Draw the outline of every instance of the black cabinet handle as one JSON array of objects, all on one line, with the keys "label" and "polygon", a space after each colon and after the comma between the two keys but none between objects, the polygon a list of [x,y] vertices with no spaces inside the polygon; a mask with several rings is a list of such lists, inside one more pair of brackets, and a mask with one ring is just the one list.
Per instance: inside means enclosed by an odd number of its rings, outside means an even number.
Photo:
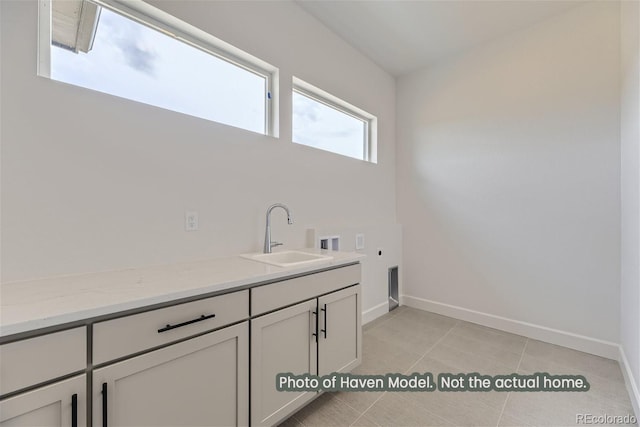
[{"label": "black cabinet handle", "polygon": [[314,315],[315,323],[315,332],[311,335],[315,337],[316,344],[318,341],[318,324],[317,311],[313,311],[312,314]]},{"label": "black cabinet handle", "polygon": [[165,328],[158,329],[158,333],[166,332],[167,331],[185,326],[198,322],[213,318],[216,316],[215,314],[207,315],[202,314],[199,318],[173,325],[167,324]]},{"label": "black cabinet handle", "polygon": [[71,424],[72,422],[72,427],[78,427],[77,418],[78,413],[77,408],[77,394],[73,394],[72,397],[72,403],[71,401],[72,407],[72,417]]},{"label": "black cabinet handle", "polygon": [[102,425],[103,427],[107,427],[107,406],[108,402],[107,397],[107,384],[106,382],[102,384]]},{"label": "black cabinet handle", "polygon": [[325,340],[327,337],[327,304],[324,304],[324,307],[320,310],[324,312],[324,329],[320,330],[323,332]]}]

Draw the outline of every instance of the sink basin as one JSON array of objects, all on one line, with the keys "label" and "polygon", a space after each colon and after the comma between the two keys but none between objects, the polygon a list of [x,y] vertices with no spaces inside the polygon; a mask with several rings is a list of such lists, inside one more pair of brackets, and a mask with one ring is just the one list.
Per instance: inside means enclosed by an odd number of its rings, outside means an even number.
[{"label": "sink basin", "polygon": [[276,252],[268,254],[261,253],[255,254],[241,255],[245,258],[264,263],[281,267],[289,267],[331,260],[333,257],[327,255],[315,254],[291,250],[289,251]]}]

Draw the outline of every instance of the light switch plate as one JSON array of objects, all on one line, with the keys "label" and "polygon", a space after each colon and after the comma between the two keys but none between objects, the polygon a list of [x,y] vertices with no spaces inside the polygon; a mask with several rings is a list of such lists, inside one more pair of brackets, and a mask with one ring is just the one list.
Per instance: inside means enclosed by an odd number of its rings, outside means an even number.
[{"label": "light switch plate", "polygon": [[360,233],[358,234],[356,234],[356,241],[355,246],[356,250],[361,250],[365,248],[365,239],[364,234]]}]

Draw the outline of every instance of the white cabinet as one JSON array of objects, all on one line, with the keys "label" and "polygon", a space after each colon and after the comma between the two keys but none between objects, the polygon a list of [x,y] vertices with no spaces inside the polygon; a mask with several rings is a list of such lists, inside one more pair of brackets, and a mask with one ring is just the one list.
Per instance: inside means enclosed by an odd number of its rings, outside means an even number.
[{"label": "white cabinet", "polygon": [[81,375],[11,397],[0,402],[0,426],[4,427],[25,426],[54,427],[80,427],[86,425],[86,375]]},{"label": "white cabinet", "polygon": [[[96,323],[93,327],[93,362],[99,365],[93,372],[93,426],[227,426],[248,425],[249,347],[248,338],[249,292],[244,290]],[[213,329],[217,331],[205,333]]]},{"label": "white cabinet", "polygon": [[352,287],[323,296],[318,298],[319,318],[320,325],[318,359],[318,375],[322,376],[337,372],[349,372],[361,363],[361,302],[360,285]]},{"label": "white cabinet", "polygon": [[5,395],[61,377],[85,370],[87,361],[86,350],[86,327],[81,327],[12,342],[0,345],[0,396]]},{"label": "white cabinet", "polygon": [[308,373],[313,375],[317,373],[316,313],[317,305],[314,299],[252,320],[251,340],[251,408],[252,426],[275,424],[313,398],[316,393],[308,392],[277,392],[275,383],[277,374],[291,372],[298,374]]},{"label": "white cabinet", "polygon": [[95,427],[136,426],[247,426],[273,425],[281,421],[315,397],[317,392],[277,392],[276,377],[279,373],[320,375],[349,371],[361,362],[361,307],[360,264],[351,264],[226,293],[153,309],[142,309],[123,316],[115,314],[82,321],[82,325],[29,338],[22,336],[10,337],[0,348],[0,427],[19,426],[60,426],[83,427],[88,423]]},{"label": "white cabinet", "polygon": [[248,322],[241,323],[98,369],[93,371],[93,426],[225,426],[248,425]]},{"label": "white cabinet", "polygon": [[[348,372],[361,363],[361,285],[355,285],[285,308],[251,319],[251,418],[252,426],[273,425],[281,421],[315,397],[316,392],[290,392],[278,391],[276,387],[276,375],[282,373],[324,375],[334,372]],[[268,297],[276,297],[268,294],[269,287],[260,290]]]},{"label": "white cabinet", "polygon": [[[79,327],[71,329],[0,345],[0,395],[4,396],[0,402],[0,427],[17,426],[86,426],[86,387],[86,327]],[[56,378],[67,377],[75,373],[79,375],[55,383]]]},{"label": "white cabinet", "polygon": [[180,304],[118,318],[95,323],[93,327],[93,364],[96,365],[156,347],[164,346],[173,342],[244,320],[249,317],[249,290],[244,290]]},{"label": "white cabinet", "polygon": [[284,280],[263,286],[258,286],[251,289],[251,316],[256,316],[325,294],[360,283],[361,269],[360,264],[355,264]]}]

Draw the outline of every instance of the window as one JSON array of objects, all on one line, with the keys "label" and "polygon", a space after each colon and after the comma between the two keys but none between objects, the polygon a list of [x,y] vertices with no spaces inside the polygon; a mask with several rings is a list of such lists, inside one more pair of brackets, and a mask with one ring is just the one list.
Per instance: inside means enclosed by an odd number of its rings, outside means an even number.
[{"label": "window", "polygon": [[294,78],[292,107],[293,113],[292,121],[293,125],[292,140],[296,143],[301,144],[346,156],[376,163],[376,149],[375,138],[377,121],[375,117],[329,94],[298,79]]},{"label": "window", "polygon": [[186,114],[265,134],[272,134],[271,109],[271,85],[276,70],[258,59],[227,45],[208,34],[139,0],[123,2],[111,0],[41,0],[40,31],[41,29],[39,73],[52,79]]}]

